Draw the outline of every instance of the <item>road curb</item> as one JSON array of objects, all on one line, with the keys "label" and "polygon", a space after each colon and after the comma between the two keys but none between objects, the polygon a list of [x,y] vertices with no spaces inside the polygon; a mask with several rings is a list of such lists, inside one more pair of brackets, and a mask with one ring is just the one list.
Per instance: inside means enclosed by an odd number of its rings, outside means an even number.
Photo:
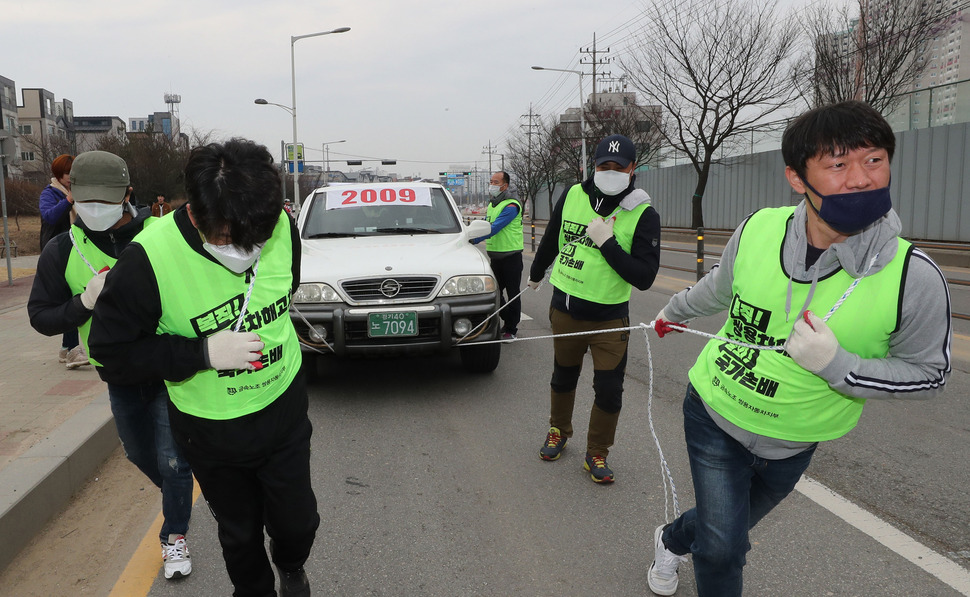
[{"label": "road curb", "polygon": [[5,569],[17,555],[43,528],[52,517],[61,511],[70,499],[119,444],[106,392],[82,409],[48,436],[0,471],[0,570]]}]

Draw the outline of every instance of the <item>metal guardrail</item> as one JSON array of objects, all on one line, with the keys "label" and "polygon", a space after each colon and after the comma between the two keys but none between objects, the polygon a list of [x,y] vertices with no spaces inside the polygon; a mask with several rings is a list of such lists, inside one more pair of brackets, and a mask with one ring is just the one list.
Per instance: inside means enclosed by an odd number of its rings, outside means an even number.
[{"label": "metal guardrail", "polygon": [[[925,251],[939,250],[970,254],[970,245],[963,243],[913,241],[916,246]],[[661,251],[697,254],[696,250],[669,246],[661,244]],[[719,231],[704,231],[704,237],[722,237],[726,240],[734,231]],[[970,281],[947,277],[946,282],[951,286],[970,287]],[[695,230],[683,228],[666,228],[663,230],[688,235],[696,235]],[[661,264],[661,268],[694,273],[695,269]],[[970,314],[951,312],[952,318],[970,321]],[[720,252],[703,250],[704,257],[718,258],[721,254]],[[710,270],[702,272],[706,274]]]},{"label": "metal guardrail", "polygon": [[[706,274],[710,270],[701,270],[701,257],[716,259],[721,256],[721,252],[709,250],[702,247],[700,252],[694,248],[682,248],[661,244],[661,250],[677,253],[686,253],[698,255],[698,269],[678,266],[661,264],[660,268],[677,271]],[[957,243],[914,240],[914,244],[924,251],[948,251],[958,254],[966,254],[970,262],[970,243]],[[531,244],[534,252],[537,238],[541,238],[547,221],[541,220],[523,222],[525,234],[531,236]],[[706,240],[714,240],[714,244],[723,244],[733,234],[734,230],[704,230],[703,235]],[[679,234],[693,238],[697,237],[697,230],[686,228],[663,227],[664,235]],[[970,280],[947,277],[947,283],[954,287],[970,287]],[[952,318],[970,321],[970,314],[951,312]]]}]

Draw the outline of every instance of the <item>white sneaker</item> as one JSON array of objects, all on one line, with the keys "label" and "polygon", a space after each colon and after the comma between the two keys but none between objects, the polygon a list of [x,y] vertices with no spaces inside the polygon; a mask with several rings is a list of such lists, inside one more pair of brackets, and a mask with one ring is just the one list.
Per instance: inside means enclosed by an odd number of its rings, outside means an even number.
[{"label": "white sneaker", "polygon": [[177,578],[187,576],[191,573],[192,569],[191,559],[184,535],[169,534],[168,543],[161,543],[163,561],[164,565],[164,574],[166,579]]},{"label": "white sneaker", "polygon": [[65,348],[61,348],[59,351],[59,362],[62,363],[66,363],[67,361],[67,357],[69,350],[70,349]]},{"label": "white sneaker", "polygon": [[687,561],[687,557],[674,554],[664,546],[662,538],[664,524],[655,529],[655,558],[649,570],[648,577],[648,584],[651,591],[657,595],[668,596],[674,595],[678,587],[679,582],[678,569],[679,565]]},{"label": "white sneaker", "polygon": [[79,367],[90,365],[89,358],[84,349],[83,345],[79,344],[68,351],[66,357],[66,369],[75,369]]}]

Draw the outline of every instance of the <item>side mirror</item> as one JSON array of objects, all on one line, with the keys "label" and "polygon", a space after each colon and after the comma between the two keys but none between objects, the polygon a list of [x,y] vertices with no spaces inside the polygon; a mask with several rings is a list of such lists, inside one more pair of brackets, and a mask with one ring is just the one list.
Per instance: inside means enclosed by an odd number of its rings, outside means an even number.
[{"label": "side mirror", "polygon": [[470,238],[476,238],[488,235],[491,231],[491,224],[485,220],[475,220],[468,225],[466,229]]}]

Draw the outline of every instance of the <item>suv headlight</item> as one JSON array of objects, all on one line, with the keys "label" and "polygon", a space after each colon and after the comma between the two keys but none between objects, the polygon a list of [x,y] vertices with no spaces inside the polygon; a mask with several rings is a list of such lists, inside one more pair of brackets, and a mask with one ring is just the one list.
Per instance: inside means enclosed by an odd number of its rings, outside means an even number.
[{"label": "suv headlight", "polygon": [[496,290],[496,284],[494,278],[488,275],[469,275],[465,276],[456,276],[448,280],[444,285],[438,296],[452,296],[469,295],[491,293]]},{"label": "suv headlight", "polygon": [[298,288],[293,297],[293,303],[317,303],[338,302],[341,300],[338,294],[328,284],[318,283],[309,283],[307,284],[301,284]]}]

